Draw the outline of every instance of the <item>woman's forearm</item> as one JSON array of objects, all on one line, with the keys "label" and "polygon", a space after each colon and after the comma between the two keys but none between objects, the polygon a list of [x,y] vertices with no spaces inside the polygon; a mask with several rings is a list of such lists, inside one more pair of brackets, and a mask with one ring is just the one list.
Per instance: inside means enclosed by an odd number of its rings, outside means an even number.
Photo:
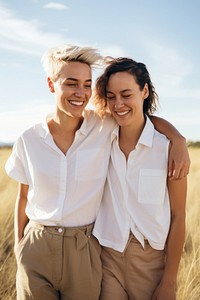
[{"label": "woman's forearm", "polygon": [[16,200],[15,213],[15,242],[19,242],[23,236],[24,229],[29,220],[25,213],[25,209],[27,200],[21,198]]},{"label": "woman's forearm", "polygon": [[171,179],[180,179],[184,177],[189,173],[190,163],[190,159],[188,150],[186,140],[174,126],[170,123],[164,119],[154,116],[152,116],[151,119],[157,131],[158,131],[166,136],[171,142],[171,148],[169,156],[168,167],[168,174]]},{"label": "woman's forearm", "polygon": [[24,229],[29,220],[25,212],[26,208],[27,200],[28,187],[29,186],[20,184],[19,186],[19,190],[18,195],[16,201],[15,207],[14,226],[15,239],[15,243],[18,243],[21,239],[23,237]]},{"label": "woman's forearm", "polygon": [[176,216],[173,220],[172,216],[172,221],[168,238],[166,252],[166,261],[164,273],[162,278],[162,282],[168,282],[174,284],[176,284],[178,268],[183,250],[184,241],[185,237],[185,216],[181,215],[180,216]]},{"label": "woman's forearm", "polygon": [[170,228],[167,241],[166,254],[166,263],[164,272],[163,276],[163,280],[171,281],[176,283],[176,279],[180,260],[182,254],[185,236],[185,210],[186,204],[187,184],[187,180],[188,179],[184,178],[178,181],[172,181],[168,180],[168,187],[170,203],[171,213],[171,221]]},{"label": "woman's forearm", "polygon": [[184,241],[185,231],[185,216],[180,214],[179,216],[172,217],[172,220],[167,242],[166,249],[166,259],[164,271],[162,278],[153,295],[152,300],[176,300],[176,286],[178,269],[182,253]]},{"label": "woman's forearm", "polygon": [[184,136],[174,127],[171,123],[164,119],[156,116],[151,116],[150,118],[156,129],[158,131],[166,136],[172,143],[175,141],[177,141],[177,139],[183,142],[183,143],[187,141],[186,140]]}]

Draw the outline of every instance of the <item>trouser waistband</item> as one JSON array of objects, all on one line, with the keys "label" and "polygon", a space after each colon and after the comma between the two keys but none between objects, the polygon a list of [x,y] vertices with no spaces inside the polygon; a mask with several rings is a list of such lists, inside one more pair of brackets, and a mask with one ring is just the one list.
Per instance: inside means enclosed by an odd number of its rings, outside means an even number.
[{"label": "trouser waistband", "polygon": [[91,236],[94,224],[94,223],[78,227],[74,227],[54,226],[50,226],[39,224],[33,221],[29,221],[29,226],[34,228],[35,229],[39,229],[44,230],[51,234],[66,237],[75,237],[77,240],[77,248],[80,249],[84,247],[88,241],[88,237],[89,239]]}]

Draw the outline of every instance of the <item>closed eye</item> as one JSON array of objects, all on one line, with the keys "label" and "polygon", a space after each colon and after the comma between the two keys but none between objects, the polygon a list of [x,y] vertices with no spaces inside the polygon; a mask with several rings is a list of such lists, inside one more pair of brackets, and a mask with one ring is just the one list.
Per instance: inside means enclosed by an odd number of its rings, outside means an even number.
[{"label": "closed eye", "polygon": [[109,92],[107,92],[106,96],[107,100],[111,100],[115,99],[115,95],[113,93]]},{"label": "closed eye", "polygon": [[78,85],[74,83],[72,83],[68,84],[70,83],[65,84],[70,87],[76,87]]},{"label": "closed eye", "polygon": [[123,95],[123,98],[127,99],[131,97],[133,95],[130,94],[128,95]]},{"label": "closed eye", "polygon": [[115,96],[107,96],[107,100],[115,100]]}]

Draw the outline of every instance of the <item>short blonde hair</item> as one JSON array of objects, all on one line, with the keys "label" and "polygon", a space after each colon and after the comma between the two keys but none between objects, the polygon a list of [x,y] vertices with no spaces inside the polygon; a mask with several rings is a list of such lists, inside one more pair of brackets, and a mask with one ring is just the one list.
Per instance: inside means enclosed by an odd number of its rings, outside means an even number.
[{"label": "short blonde hair", "polygon": [[74,61],[84,63],[90,66],[91,67],[95,67],[99,66],[102,60],[102,56],[100,54],[97,50],[97,49],[90,47],[82,47],[75,45],[63,45],[58,47],[52,48],[45,53],[44,54],[41,60],[44,69],[47,75],[47,77],[50,77],[53,81],[57,80],[60,74],[63,65],[69,61]]}]

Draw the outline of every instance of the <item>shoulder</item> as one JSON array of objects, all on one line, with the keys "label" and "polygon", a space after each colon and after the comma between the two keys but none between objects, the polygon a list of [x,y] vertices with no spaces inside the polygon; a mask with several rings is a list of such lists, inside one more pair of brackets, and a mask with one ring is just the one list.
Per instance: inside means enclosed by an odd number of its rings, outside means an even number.
[{"label": "shoulder", "polygon": [[21,134],[17,139],[15,144],[29,143],[33,143],[35,139],[39,138],[44,130],[45,126],[44,123],[37,123],[29,127],[21,133]]},{"label": "shoulder", "polygon": [[154,131],[153,146],[153,147],[157,153],[162,154],[167,157],[168,157],[169,148],[170,142],[168,138],[167,137],[156,130]]},{"label": "shoulder", "polygon": [[85,109],[84,115],[85,119],[91,123],[92,124],[98,124],[104,127],[108,127],[112,129],[116,126],[116,122],[115,121],[111,116],[109,113],[105,113],[105,114],[102,118],[95,110],[87,109],[86,111]]},{"label": "shoulder", "polygon": [[152,136],[154,141],[167,142],[168,142],[168,138],[163,134],[156,130],[156,129],[153,123],[149,117],[147,115],[146,117],[146,126],[145,126],[149,135],[151,133]]},{"label": "shoulder", "polygon": [[169,143],[169,139],[163,134],[159,132],[155,129],[154,130],[154,140],[160,142],[168,144]]},{"label": "shoulder", "polygon": [[37,123],[32,126],[28,128],[23,132],[21,136],[24,137],[26,136],[27,137],[33,134],[38,134],[39,136],[41,132],[44,127],[44,123]]}]

